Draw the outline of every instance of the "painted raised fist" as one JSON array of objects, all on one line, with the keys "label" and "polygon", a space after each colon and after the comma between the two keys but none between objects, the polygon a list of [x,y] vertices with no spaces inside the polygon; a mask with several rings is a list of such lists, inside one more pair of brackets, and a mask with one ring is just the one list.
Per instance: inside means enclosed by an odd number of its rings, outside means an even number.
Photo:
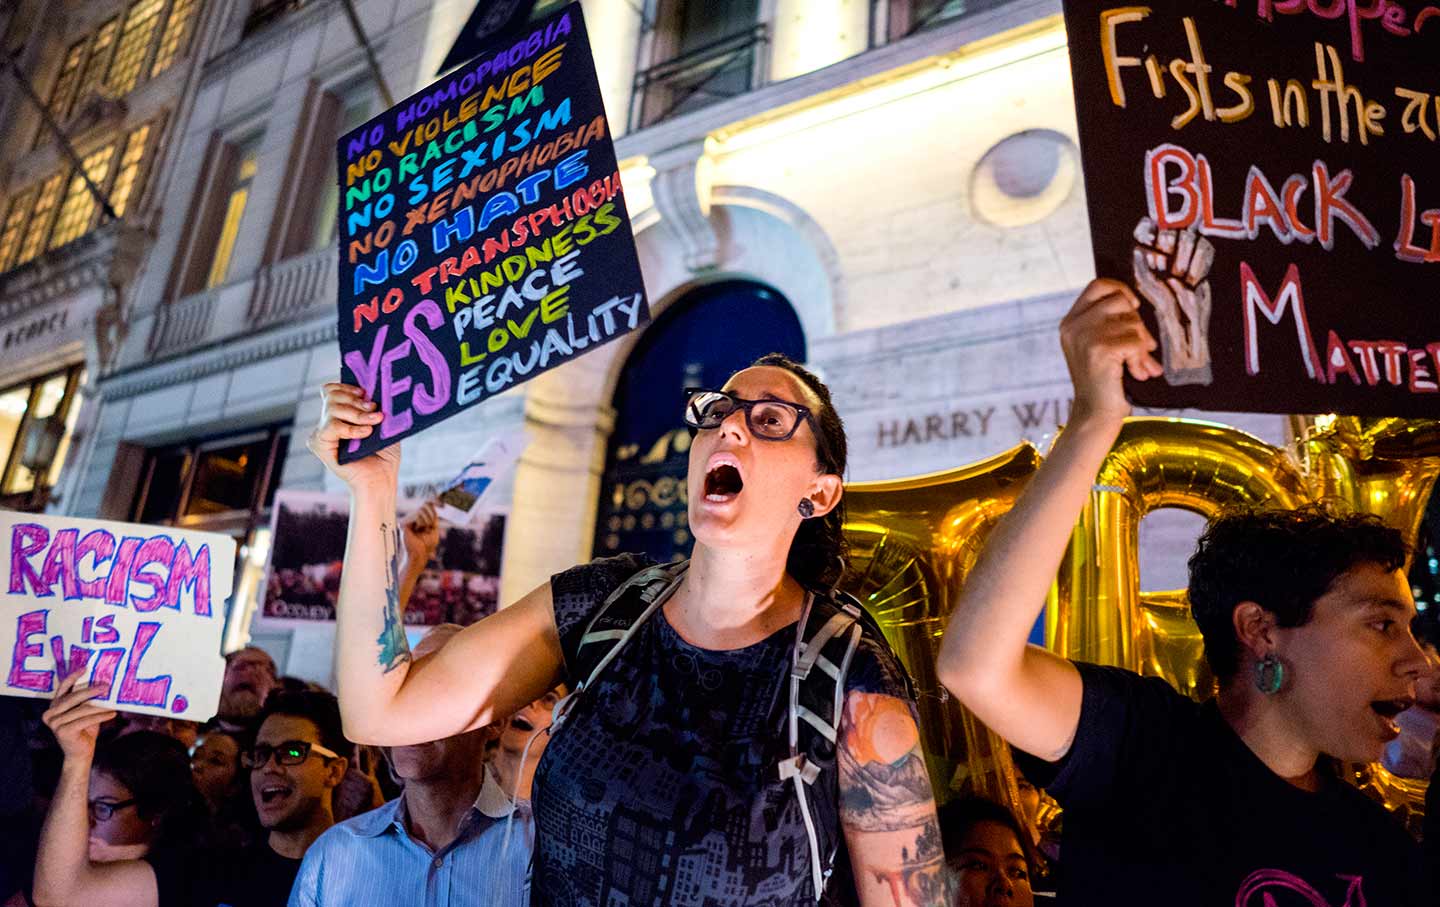
[{"label": "painted raised fist", "polygon": [[1136,243],[1132,256],[1135,285],[1140,294],[1153,308],[1157,318],[1165,379],[1170,385],[1211,384],[1212,376],[1208,331],[1212,310],[1212,299],[1208,276],[1214,261],[1215,250],[1212,244],[1193,227],[1183,231],[1169,229],[1157,231],[1150,217],[1140,220],[1134,232]]}]

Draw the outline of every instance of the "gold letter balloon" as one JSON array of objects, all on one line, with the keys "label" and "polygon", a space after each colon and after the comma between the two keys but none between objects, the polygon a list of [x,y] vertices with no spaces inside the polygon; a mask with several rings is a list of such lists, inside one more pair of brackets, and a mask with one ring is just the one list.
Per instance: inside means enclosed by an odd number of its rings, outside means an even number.
[{"label": "gold letter balloon", "polygon": [[[1139,525],[1148,513],[1168,506],[1210,517],[1236,506],[1289,508],[1321,500],[1340,510],[1373,513],[1403,532],[1413,546],[1440,469],[1440,421],[1292,416],[1293,444],[1282,450],[1232,427],[1186,419],[1134,418],[1127,421],[1098,478],[1063,563],[1046,612],[1046,645],[1068,658],[1115,665],[1162,678],[1198,700],[1213,694],[1213,680],[1204,664],[1200,636],[1189,614],[1184,590],[1141,591],[1139,584]],[[943,801],[961,787],[1016,803],[1015,774],[1005,744],[945,693],[933,670],[938,643],[957,593],[995,523],[1012,505],[1040,464],[1040,454],[1028,443],[986,460],[949,471],[902,480],[853,484],[847,488],[851,566],[843,585],[869,608],[916,682],[923,740],[937,794]],[[1414,824],[1421,815],[1426,782],[1395,777],[1378,765],[1351,766],[1351,780]]]}]

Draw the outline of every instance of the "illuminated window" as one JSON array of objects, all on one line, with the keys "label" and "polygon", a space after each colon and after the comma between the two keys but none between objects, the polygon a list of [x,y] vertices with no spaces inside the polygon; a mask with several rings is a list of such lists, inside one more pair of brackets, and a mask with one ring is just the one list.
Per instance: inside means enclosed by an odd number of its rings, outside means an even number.
[{"label": "illuminated window", "polygon": [[119,29],[119,19],[115,18],[104,23],[96,33],[76,98],[82,102],[104,84],[115,48],[116,35]]},{"label": "illuminated window", "polygon": [[[88,232],[93,222],[98,206],[97,200],[83,177],[77,172],[71,179],[48,244],[48,248],[58,248]],[[93,152],[84,159],[84,172],[98,188],[105,185],[115,149],[112,144]]]},{"label": "illuminated window", "polygon": [[113,186],[110,193],[110,201],[118,218],[125,215],[132,195],[138,186],[143,184],[144,175],[143,170],[151,127],[147,124],[139,127],[131,132],[127,139]]},{"label": "illuminated window", "polygon": [[58,201],[68,173],[62,172],[54,175],[41,184],[38,197],[26,228],[25,236],[18,255],[17,264],[23,264],[33,259],[44,249],[50,226],[53,221]]},{"label": "illuminated window", "polygon": [[205,287],[210,288],[220,285],[228,277],[231,259],[248,198],[251,185],[257,169],[257,141],[250,141],[235,152],[236,162],[230,189],[227,194],[223,218]]},{"label": "illuminated window", "polygon": [[190,36],[196,4],[193,0],[175,0],[163,33],[151,72],[152,77],[157,76],[169,68],[182,55],[187,41]]},{"label": "illuminated window", "polygon": [[107,81],[116,94],[123,95],[135,87],[160,21],[164,0],[137,0],[129,9]]},{"label": "illuminated window", "polygon": [[36,197],[36,187],[31,187],[12,197],[3,224],[0,228],[0,272],[7,270],[14,264],[20,245],[27,219]]},{"label": "illuminated window", "polygon": [[63,463],[79,409],[78,390],[83,380],[83,367],[79,365],[0,391],[0,507],[25,511],[43,509]]},{"label": "illuminated window", "polygon": [[68,116],[76,95],[76,88],[80,78],[82,64],[85,58],[87,39],[82,39],[71,46],[67,52],[60,72],[53,87],[49,103],[50,114],[56,119],[61,121]]}]

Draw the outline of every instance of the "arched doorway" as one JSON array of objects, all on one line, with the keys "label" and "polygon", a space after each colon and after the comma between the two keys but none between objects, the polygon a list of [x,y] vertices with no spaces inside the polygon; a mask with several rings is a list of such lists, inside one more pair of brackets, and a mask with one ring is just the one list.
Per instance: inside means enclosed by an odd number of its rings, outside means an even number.
[{"label": "arched doorway", "polygon": [[670,306],[644,334],[625,363],[614,394],[615,427],[609,441],[597,512],[593,554],[600,557],[625,552],[643,553],[662,562],[683,558],[690,552],[685,477],[690,438],[682,419],[686,387],[719,387],[729,376],[765,353],[780,352],[802,362],[806,353],[804,335],[793,307],[777,291],[757,282],[734,280],[698,287]]}]

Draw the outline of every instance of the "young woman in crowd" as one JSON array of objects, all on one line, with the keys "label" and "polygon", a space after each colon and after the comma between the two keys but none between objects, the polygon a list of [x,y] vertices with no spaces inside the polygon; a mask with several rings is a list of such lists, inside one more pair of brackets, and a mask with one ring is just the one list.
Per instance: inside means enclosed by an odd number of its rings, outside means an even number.
[{"label": "young woman in crowd", "polygon": [[955,875],[954,907],[1034,907],[1033,883],[1037,869],[1028,834],[1014,814],[997,802],[977,797],[964,797],[953,800],[938,812],[947,865]]},{"label": "young woman in crowd", "polygon": [[191,756],[191,770],[196,786],[204,801],[210,817],[210,842],[218,847],[241,847],[251,842],[260,828],[248,782],[248,772],[242,767],[240,745],[234,736],[218,729],[201,733]]},{"label": "young woman in crowd", "polygon": [[1416,608],[1403,568],[1408,552],[1399,533],[1365,517],[1335,517],[1316,509],[1235,514],[1211,523],[1190,563],[1189,602],[1220,692],[1201,706],[1163,682],[1114,668],[1076,664],[1026,642],[1082,509],[1091,496],[1115,492],[1092,484],[1129,411],[1121,375],[1147,381],[1163,374],[1131,289],[1115,281],[1097,280],[1086,289],[1061,325],[1061,341],[1076,390],[1071,419],[1019,501],[996,529],[965,586],[945,634],[938,665],[941,678],[979,718],[1023,752],[1022,769],[1066,809],[1060,898],[1068,905],[1165,904],[1249,907],[1272,903],[1426,905],[1416,846],[1384,810],[1337,777],[1332,760],[1372,762],[1398,733],[1393,717],[1412,703],[1425,656],[1410,631]]},{"label": "young woman in crowd", "polygon": [[81,671],[63,681],[43,719],[55,735],[64,756],[59,784],[42,828],[36,864],[33,899],[37,907],[179,907],[194,901],[187,857],[203,827],[203,808],[183,745],[169,736],[144,730],[118,737],[96,753],[97,728],[116,713],[91,701],[106,694],[106,689],[80,686]]},{"label": "young woman in crowd", "polygon": [[[691,396],[687,420],[698,432],[689,452],[689,527],[696,541],[689,567],[658,608],[634,633],[550,741],[535,780],[535,903],[545,905],[601,905],[619,898],[642,904],[673,896],[714,905],[800,905],[825,895],[885,907],[942,903],[942,856],[931,791],[905,676],[883,641],[866,632],[848,667],[834,765],[783,768],[788,681],[799,622],[814,597],[827,595],[842,570],[841,499],[846,447],[843,429],[823,382],[784,357],[767,357],[732,377],[722,392]],[[357,741],[402,745],[452,736],[518,711],[562,682],[576,689],[577,652],[590,619],[613,591],[649,564],[627,555],[573,568],[455,636],[435,654],[411,660],[399,614],[396,514],[399,450],[396,444],[347,465],[336,462],[339,445],[370,435],[382,417],[354,386],[326,385],[322,418],[308,446],[351,489],[352,509],[338,612],[337,669],[346,729]],[[810,842],[828,835],[849,851],[837,864],[854,871],[815,883]],[[804,774],[819,818],[795,806]]]}]

